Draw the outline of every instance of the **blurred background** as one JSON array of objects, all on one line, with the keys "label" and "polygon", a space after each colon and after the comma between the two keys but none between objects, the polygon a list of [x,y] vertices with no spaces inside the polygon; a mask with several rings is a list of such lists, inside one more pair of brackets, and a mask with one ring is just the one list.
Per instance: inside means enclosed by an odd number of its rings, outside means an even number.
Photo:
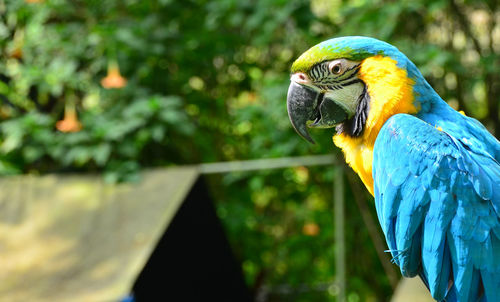
[{"label": "blurred background", "polygon": [[[74,1],[52,0],[0,0],[0,174],[6,177],[21,174],[31,175],[93,173],[108,183],[140,183],[142,169],[227,161],[339,153],[331,141],[332,131],[312,131],[317,144],[311,146],[295,134],[288,120],[285,101],[289,80],[289,69],[294,59],[311,46],[328,38],[346,35],[368,35],[386,41],[396,46],[416,64],[429,82],[450,105],[481,121],[497,138],[500,131],[499,112],[500,90],[500,3],[496,1],[448,0],[386,1],[269,0],[265,1],[141,0]],[[267,301],[334,301],[339,289],[332,285],[336,271],[333,259],[336,248],[334,244],[333,177],[341,165],[333,166],[303,166],[280,169],[207,175],[205,179],[235,256],[241,264],[247,286]],[[366,225],[366,212],[375,218],[372,198],[347,168],[344,185],[347,294],[347,301],[387,301],[394,290],[374,245],[370,231],[380,234],[378,223],[371,230]]]}]

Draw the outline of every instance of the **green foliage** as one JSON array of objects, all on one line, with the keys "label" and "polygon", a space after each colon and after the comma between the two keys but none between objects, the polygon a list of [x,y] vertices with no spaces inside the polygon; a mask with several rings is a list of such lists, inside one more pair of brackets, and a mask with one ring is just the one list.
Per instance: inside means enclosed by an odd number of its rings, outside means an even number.
[{"label": "green foliage", "polygon": [[[491,17],[498,12],[497,2],[428,0],[396,2],[384,1],[271,0],[250,2],[231,0],[205,1],[135,0],[79,1],[46,0],[35,3],[20,0],[0,1],[0,119],[0,174],[67,172],[102,172],[109,182],[137,180],[140,168],[230,160],[327,153],[333,150],[330,131],[313,132],[318,145],[309,146],[294,133],[288,121],[285,102],[290,67],[294,59],[311,46],[333,36],[366,35],[385,40],[399,47],[419,67],[433,87],[452,105],[481,120],[493,131],[500,133],[498,118],[499,81],[498,26]],[[219,203],[218,210],[240,259],[249,284],[259,290],[263,285],[271,288],[268,298],[273,301],[322,301],[334,299],[335,289],[327,286],[333,279],[333,230],[331,196],[332,168],[298,168],[279,171],[210,176],[212,191]],[[350,301],[386,301],[391,289],[355,205],[347,204],[348,293]],[[74,104],[83,129],[73,133],[58,132],[56,125],[68,104]],[[117,62],[128,85],[119,89],[103,89],[101,82],[112,62]],[[319,226],[319,234],[305,237],[303,227],[312,223]],[[291,295],[277,289],[286,284],[292,289]]]}]

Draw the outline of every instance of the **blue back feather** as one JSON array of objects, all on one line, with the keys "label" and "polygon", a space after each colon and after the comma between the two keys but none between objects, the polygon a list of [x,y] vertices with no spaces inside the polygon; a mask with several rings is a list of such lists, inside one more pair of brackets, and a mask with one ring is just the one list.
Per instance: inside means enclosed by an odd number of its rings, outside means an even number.
[{"label": "blue back feather", "polygon": [[477,301],[484,292],[484,301],[500,301],[500,247],[499,229],[500,225],[498,206],[500,199],[500,165],[491,155],[473,151],[466,145],[445,131],[440,131],[426,122],[412,115],[399,114],[390,118],[385,124],[378,135],[374,149],[373,173],[378,215],[390,249],[403,275],[410,277],[420,274],[424,276],[432,295],[437,300],[456,301]]}]

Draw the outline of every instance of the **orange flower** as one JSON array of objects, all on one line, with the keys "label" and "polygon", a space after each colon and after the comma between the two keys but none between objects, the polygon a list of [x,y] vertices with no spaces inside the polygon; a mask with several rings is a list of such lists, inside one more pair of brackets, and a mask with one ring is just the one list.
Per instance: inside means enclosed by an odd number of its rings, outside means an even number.
[{"label": "orange flower", "polygon": [[44,0],[25,0],[26,3],[40,3],[44,2]]},{"label": "orange flower", "polygon": [[122,77],[120,73],[118,64],[116,62],[112,62],[108,64],[108,72],[106,77],[101,80],[101,84],[104,88],[108,89],[117,88],[121,88],[125,87],[127,82],[126,78]]},{"label": "orange flower", "polygon": [[6,107],[0,106],[0,118],[2,119],[6,119],[10,117],[10,113],[9,110],[6,109]]},{"label": "orange flower", "polygon": [[317,224],[313,222],[308,222],[310,223],[305,223],[302,230],[303,234],[304,234],[308,236],[315,236],[319,234],[320,228]]},{"label": "orange flower", "polygon": [[63,120],[61,120],[56,123],[56,127],[59,131],[64,132],[77,132],[81,130],[82,129],[82,125],[79,121],[76,112],[74,105],[75,104],[70,104],[66,103],[64,116]]},{"label": "orange flower", "polygon": [[20,59],[22,58],[23,54],[22,49],[19,47],[18,47],[14,49],[9,53],[11,54],[9,54],[11,58]]},{"label": "orange flower", "polygon": [[7,53],[11,58],[20,59],[23,57],[23,52],[22,48],[24,43],[24,31],[23,29],[19,29],[15,31],[13,39],[11,44],[7,46]]}]

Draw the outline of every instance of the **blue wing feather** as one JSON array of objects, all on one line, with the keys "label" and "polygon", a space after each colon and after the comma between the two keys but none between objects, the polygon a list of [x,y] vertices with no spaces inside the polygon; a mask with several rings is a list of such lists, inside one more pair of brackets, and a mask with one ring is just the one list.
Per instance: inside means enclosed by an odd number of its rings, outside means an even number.
[{"label": "blue wing feather", "polygon": [[390,250],[403,275],[412,277],[420,274],[426,282],[434,298],[438,300],[455,301],[500,301],[500,215],[500,166],[495,158],[482,149],[475,153],[473,144],[467,144],[413,116],[399,113],[388,120],[379,133],[374,148],[373,173],[377,213]]}]

